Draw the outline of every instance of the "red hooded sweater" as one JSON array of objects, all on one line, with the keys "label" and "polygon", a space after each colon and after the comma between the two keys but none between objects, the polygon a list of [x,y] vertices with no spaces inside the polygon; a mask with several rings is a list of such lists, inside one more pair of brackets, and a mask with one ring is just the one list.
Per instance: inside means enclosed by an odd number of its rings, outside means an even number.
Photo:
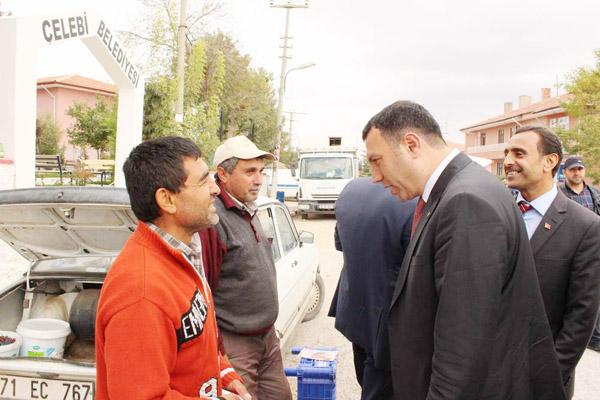
[{"label": "red hooded sweater", "polygon": [[109,271],[102,288],[98,306],[96,324],[96,365],[97,371],[96,400],[117,399],[213,399],[222,394],[221,390],[239,377],[228,362],[219,355],[217,348],[217,332],[212,295],[207,283],[196,271],[181,252],[174,249],[143,223],[139,223],[136,230],[127,242]]}]

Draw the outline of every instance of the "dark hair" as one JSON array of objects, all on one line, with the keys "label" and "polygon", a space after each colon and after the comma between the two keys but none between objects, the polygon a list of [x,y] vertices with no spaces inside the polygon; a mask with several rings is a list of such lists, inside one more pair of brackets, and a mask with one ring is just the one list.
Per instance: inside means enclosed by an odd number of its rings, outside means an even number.
[{"label": "dark hair", "polygon": [[172,137],[163,137],[143,142],[134,148],[129,155],[123,166],[127,190],[129,195],[132,209],[138,219],[145,222],[151,222],[160,216],[159,208],[155,200],[155,194],[158,189],[163,188],[175,193],[179,192],[187,177],[183,164],[184,156],[196,159],[201,158],[201,151],[194,142],[186,138],[170,136]]},{"label": "dark hair", "polygon": [[441,133],[440,127],[431,114],[422,106],[416,103],[409,101],[397,101],[386,107],[377,114],[371,118],[364,128],[362,134],[363,141],[365,140],[372,128],[379,129],[383,137],[388,140],[398,142],[406,132],[408,130],[415,130],[426,139],[430,145],[445,143]]},{"label": "dark hair", "polygon": [[551,130],[547,128],[539,126],[521,126],[516,129],[515,134],[532,131],[538,135],[538,150],[541,155],[546,155],[554,153],[558,155],[558,162],[552,171],[552,176],[555,176],[560,166],[563,157],[562,144],[560,138]]}]

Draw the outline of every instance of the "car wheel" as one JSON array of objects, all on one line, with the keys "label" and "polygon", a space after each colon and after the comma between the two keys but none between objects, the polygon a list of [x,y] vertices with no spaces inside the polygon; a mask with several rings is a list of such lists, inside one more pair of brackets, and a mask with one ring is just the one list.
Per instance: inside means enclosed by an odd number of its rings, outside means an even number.
[{"label": "car wheel", "polygon": [[307,213],[303,213],[302,212],[301,217],[304,220],[308,220],[309,218],[309,214]]},{"label": "car wheel", "polygon": [[315,318],[318,314],[322,307],[324,300],[325,290],[325,286],[321,274],[317,273],[315,281],[313,284],[310,295],[311,297],[310,303],[306,313],[303,319],[303,322],[309,321]]}]

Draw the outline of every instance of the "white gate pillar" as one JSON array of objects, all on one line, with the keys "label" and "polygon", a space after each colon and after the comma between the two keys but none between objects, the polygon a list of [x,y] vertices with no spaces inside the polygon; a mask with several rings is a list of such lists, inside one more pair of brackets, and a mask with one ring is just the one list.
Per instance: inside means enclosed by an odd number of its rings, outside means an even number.
[{"label": "white gate pillar", "polygon": [[4,157],[14,161],[14,187],[18,188],[31,187],[35,185],[35,136],[36,114],[36,58],[38,42],[34,33],[38,19],[32,18],[0,17],[0,48],[2,53],[0,63],[0,141],[4,149]]}]

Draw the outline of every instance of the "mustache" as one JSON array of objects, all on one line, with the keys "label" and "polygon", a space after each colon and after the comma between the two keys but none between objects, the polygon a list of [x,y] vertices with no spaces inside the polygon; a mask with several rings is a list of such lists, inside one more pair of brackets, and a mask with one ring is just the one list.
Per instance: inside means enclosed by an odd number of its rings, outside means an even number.
[{"label": "mustache", "polygon": [[504,167],[505,173],[514,172],[520,172],[523,170],[517,167]]}]

